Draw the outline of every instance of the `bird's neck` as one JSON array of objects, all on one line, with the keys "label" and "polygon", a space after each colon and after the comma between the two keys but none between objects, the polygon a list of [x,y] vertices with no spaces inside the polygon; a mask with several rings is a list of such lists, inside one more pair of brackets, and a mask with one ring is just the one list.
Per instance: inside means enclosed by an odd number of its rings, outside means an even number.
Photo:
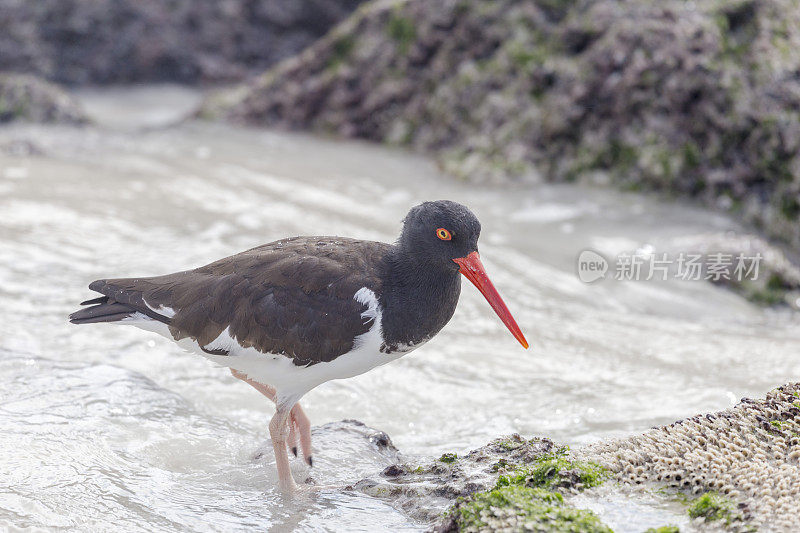
[{"label": "bird's neck", "polygon": [[384,272],[383,289],[381,296],[383,338],[390,351],[424,342],[440,331],[453,315],[460,293],[461,282],[458,270],[442,268],[415,258],[409,254],[401,252],[399,248],[395,247],[386,255]]}]

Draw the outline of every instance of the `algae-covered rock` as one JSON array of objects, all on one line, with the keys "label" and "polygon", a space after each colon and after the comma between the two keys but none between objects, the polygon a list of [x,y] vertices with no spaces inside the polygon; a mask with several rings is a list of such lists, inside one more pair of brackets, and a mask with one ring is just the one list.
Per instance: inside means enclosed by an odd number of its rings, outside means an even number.
[{"label": "algae-covered rock", "polygon": [[[571,458],[568,448],[558,446],[548,439],[541,438],[525,439],[517,434],[497,439],[462,456],[449,452],[434,460],[421,464],[394,464],[384,469],[379,479],[366,479],[354,484],[353,489],[390,501],[414,518],[423,522],[436,522],[436,531],[488,531],[492,530],[569,531],[603,532],[610,531],[593,512],[571,506],[563,497],[600,484],[609,477],[599,464]],[[449,509],[444,517],[439,516],[445,508]]]},{"label": "algae-covered rock", "polygon": [[695,500],[688,509],[688,513],[691,518],[700,519],[706,522],[720,521],[729,526],[733,523],[742,519],[737,511],[734,503],[726,497],[715,492],[708,492]]},{"label": "algae-covered rock", "polygon": [[511,435],[493,441],[464,455],[448,452],[428,462],[395,464],[385,468],[379,477],[359,481],[353,487],[365,493],[391,500],[394,505],[402,509],[415,519],[426,522],[437,520],[443,510],[451,505],[459,498],[465,498],[477,493],[495,488],[499,477],[516,471],[521,465],[532,464],[538,459],[549,456],[559,448],[549,439],[524,439],[518,435]]},{"label": "algae-covered rock", "polygon": [[549,454],[537,459],[531,463],[517,467],[508,473],[500,476],[497,482],[497,487],[514,486],[524,486],[549,490],[568,489],[580,490],[599,485],[605,477],[605,470],[597,464],[570,460],[566,456],[566,452]]},{"label": "algae-covered rock", "polygon": [[302,50],[352,11],[362,0],[235,0],[215,1],[173,0],[166,2],[159,0],[0,0],[0,70],[12,70],[34,74],[59,83],[72,84],[127,83],[149,81],[175,81],[187,83],[206,81],[240,80]]},{"label": "algae-covered rock", "polygon": [[550,1],[409,0],[370,2],[307,50],[232,93],[211,100],[204,114],[247,122],[313,130],[407,145],[435,153],[445,171],[473,182],[506,182],[510,180],[574,180],[602,174],[626,189],[655,189],[671,195],[695,196],[710,205],[734,212],[772,236],[800,245],[800,79],[800,5],[791,0],[628,0],[598,0]]},{"label": "algae-covered rock", "polygon": [[12,74],[0,74],[0,123],[21,120],[35,122],[80,124],[89,121],[77,101],[59,87],[32,76]]},{"label": "algae-covered rock", "polygon": [[563,505],[563,498],[560,494],[541,489],[534,489],[523,486],[506,486],[474,495],[472,498],[459,503],[449,512],[451,519],[446,525],[437,529],[438,532],[461,531],[469,533],[483,531],[522,531],[559,533],[563,532],[588,533],[613,533],[611,529],[605,525],[592,512]]},{"label": "algae-covered rock", "polygon": [[732,289],[753,302],[764,305],[785,304],[800,310],[800,268],[788,258],[786,253],[779,247],[756,235],[750,234],[734,234],[730,232],[710,233],[682,236],[671,241],[665,246],[665,250],[674,253],[690,251],[702,254],[707,257],[714,256],[730,261],[733,267],[740,257],[752,258],[744,262],[747,268],[751,268],[750,275],[745,276],[728,274],[718,277],[707,277],[711,283]]},{"label": "algae-covered rock", "polygon": [[493,531],[579,532],[590,533],[611,533],[611,529],[607,526],[591,511],[572,507],[566,504],[560,491],[578,491],[601,484],[605,477],[605,470],[597,464],[569,459],[566,448],[558,448],[555,452],[544,454],[530,462],[513,465],[506,462],[496,469],[508,472],[499,476],[493,488],[459,498],[454,505],[446,514],[445,520],[436,528],[437,532],[462,531],[466,532]]}]

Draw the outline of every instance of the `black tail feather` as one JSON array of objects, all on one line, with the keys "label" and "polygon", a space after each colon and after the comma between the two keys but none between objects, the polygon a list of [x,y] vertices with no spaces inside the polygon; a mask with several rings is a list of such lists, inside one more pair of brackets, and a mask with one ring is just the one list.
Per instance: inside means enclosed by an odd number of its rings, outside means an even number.
[{"label": "black tail feather", "polygon": [[97,304],[106,303],[110,300],[108,296],[102,296],[100,297],[84,301],[79,304],[80,305],[92,305]]},{"label": "black tail feather", "polygon": [[103,322],[113,322],[128,318],[135,314],[136,310],[126,305],[111,301],[107,297],[97,298],[83,303],[85,304],[96,303],[98,304],[75,312],[68,316],[72,324],[81,324]]}]

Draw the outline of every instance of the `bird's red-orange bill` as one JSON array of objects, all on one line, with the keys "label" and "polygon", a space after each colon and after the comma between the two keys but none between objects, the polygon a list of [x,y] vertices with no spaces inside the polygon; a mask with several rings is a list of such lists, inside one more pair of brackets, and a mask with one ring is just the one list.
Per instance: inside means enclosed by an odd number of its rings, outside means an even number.
[{"label": "bird's red-orange bill", "polygon": [[508,309],[500,295],[489,278],[481,262],[478,252],[472,252],[465,257],[453,259],[459,266],[460,272],[476,286],[512,334],[526,350],[529,346],[528,343],[515,320]]}]

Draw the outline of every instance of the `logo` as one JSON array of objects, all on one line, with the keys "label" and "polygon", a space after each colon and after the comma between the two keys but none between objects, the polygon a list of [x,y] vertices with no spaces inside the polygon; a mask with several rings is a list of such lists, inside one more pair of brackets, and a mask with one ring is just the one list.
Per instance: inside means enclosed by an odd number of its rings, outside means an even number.
[{"label": "logo", "polygon": [[577,264],[577,273],[580,280],[586,283],[591,283],[600,279],[604,278],[609,267],[609,263],[603,256],[596,252],[591,250],[584,250],[579,253]]}]

